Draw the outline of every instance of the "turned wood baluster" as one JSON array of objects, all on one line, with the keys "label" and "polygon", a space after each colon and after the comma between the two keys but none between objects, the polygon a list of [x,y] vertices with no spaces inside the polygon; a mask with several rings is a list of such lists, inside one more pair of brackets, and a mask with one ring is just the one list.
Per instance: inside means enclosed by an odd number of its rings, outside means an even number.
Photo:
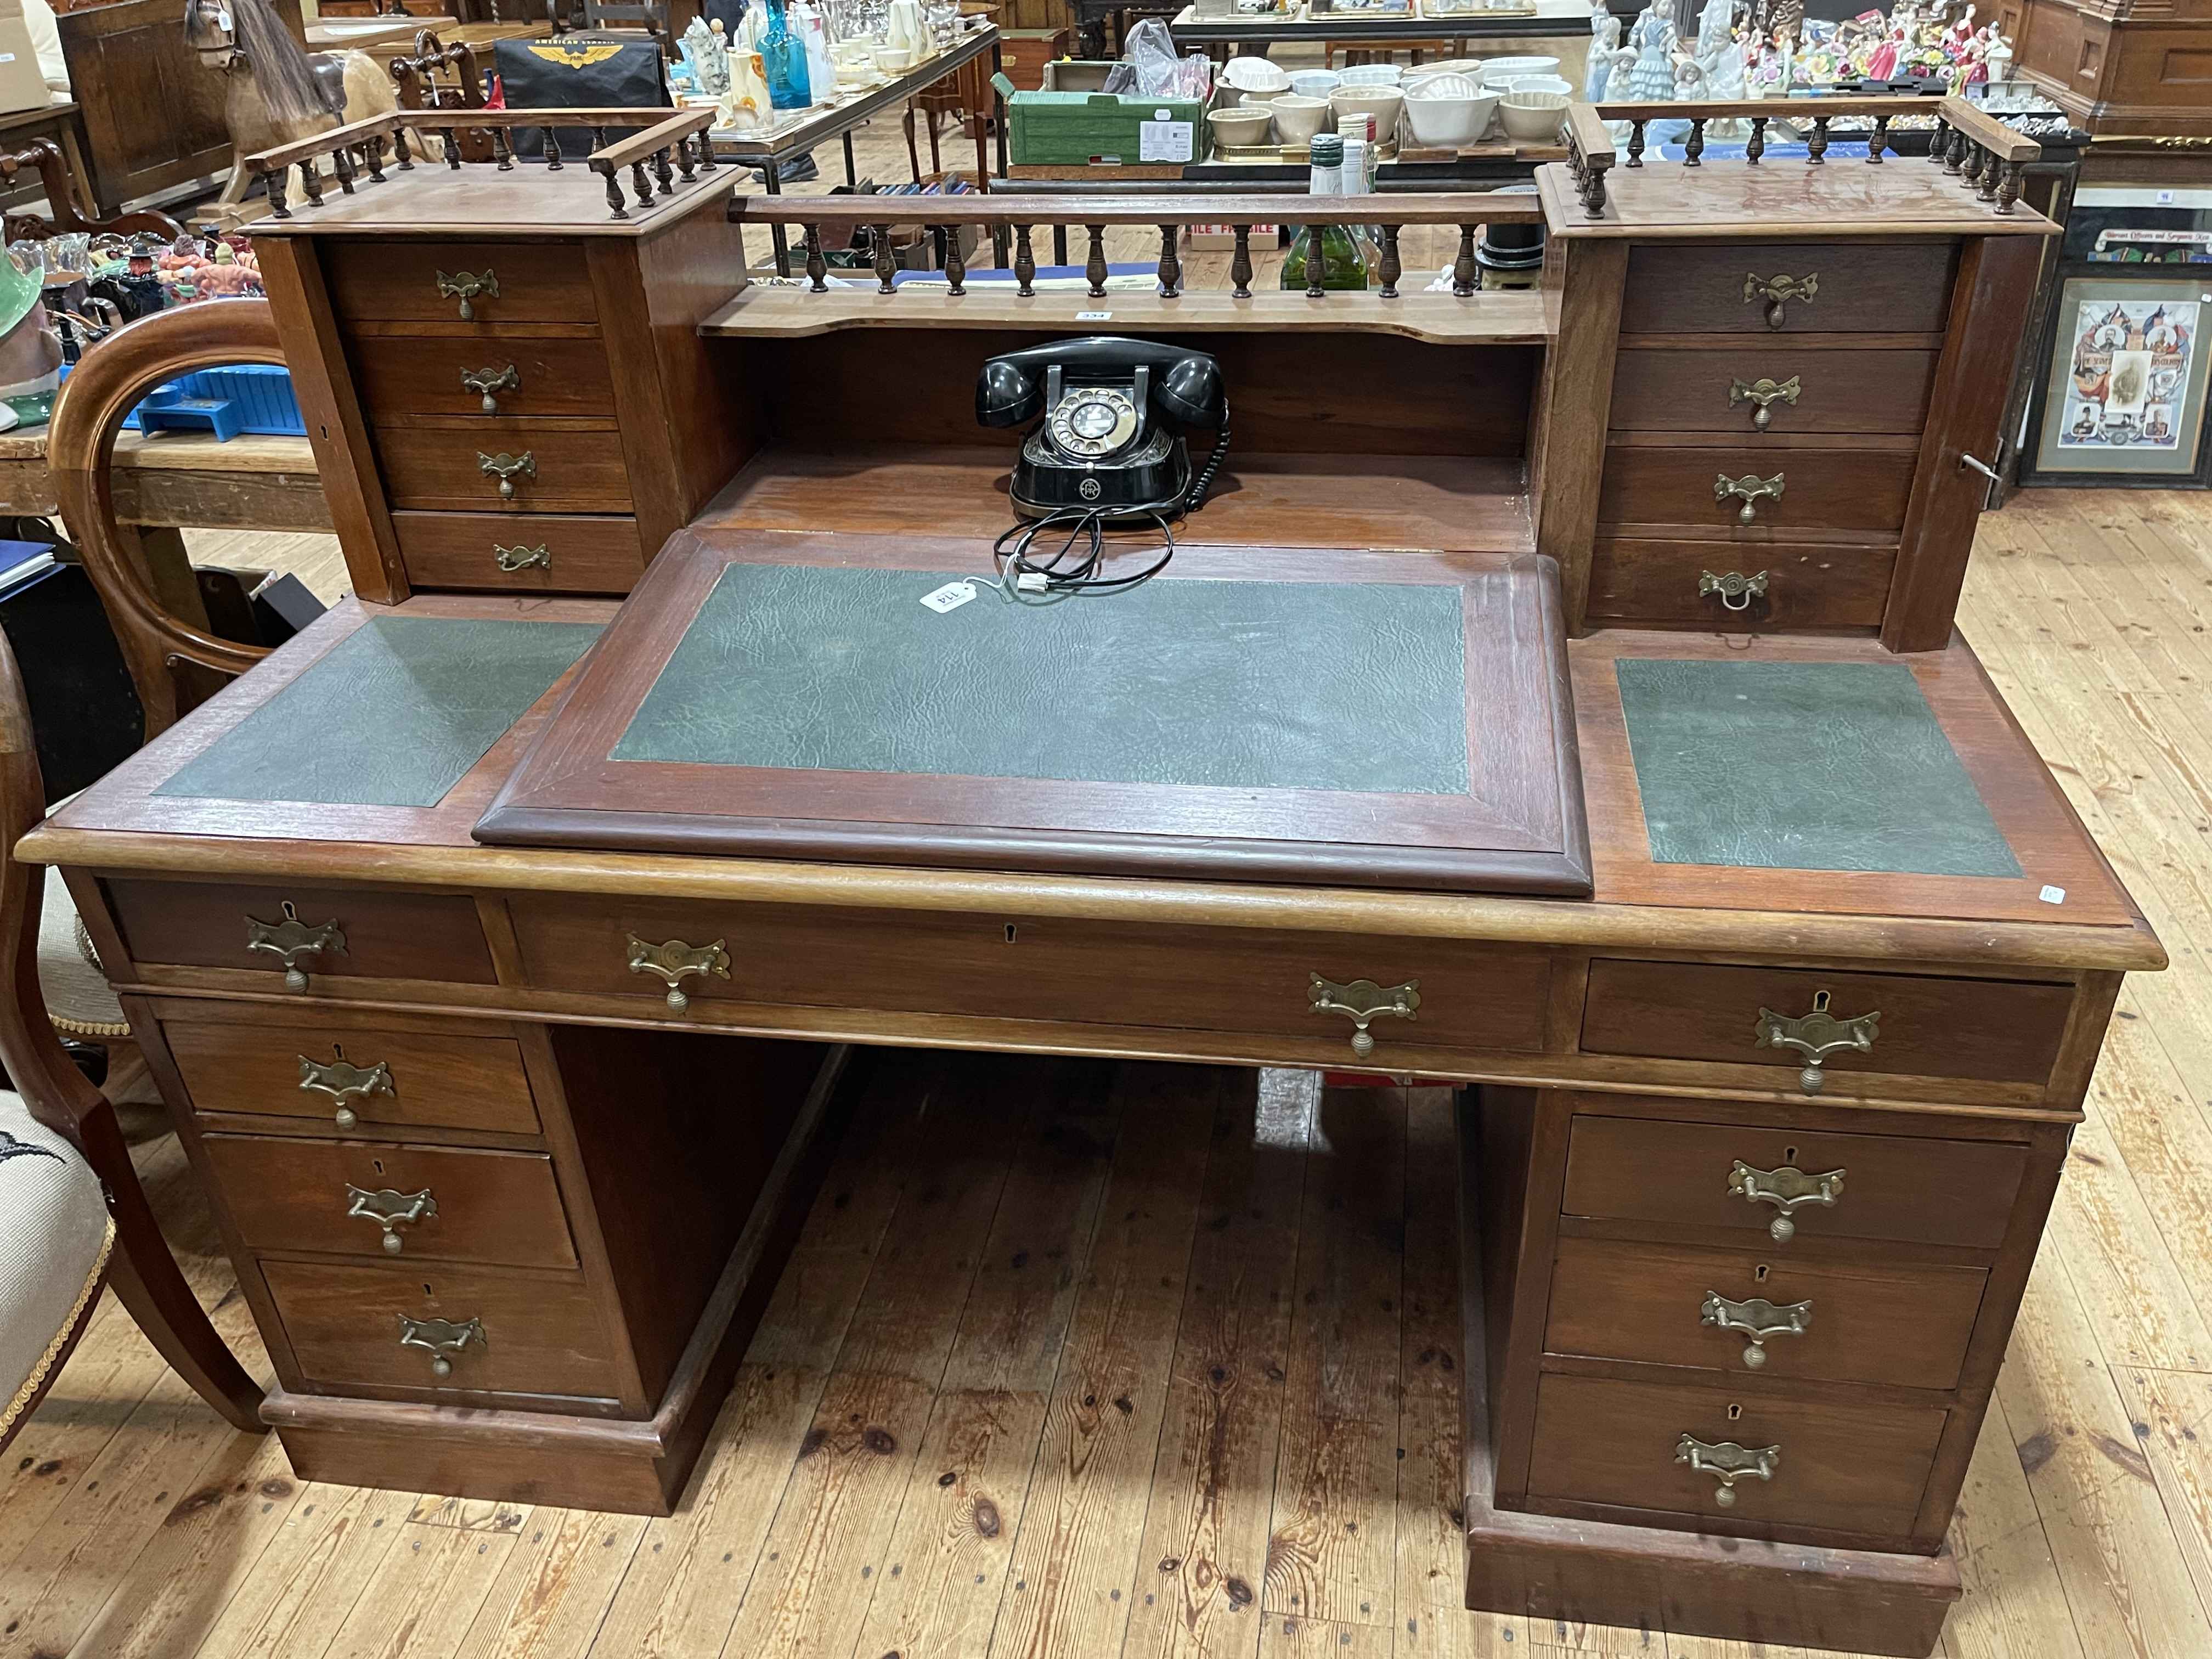
[{"label": "turned wood baluster", "polygon": [[1946,173],[1953,176],[1958,176],[1962,171],[1967,143],[1965,133],[1958,130],[1939,129],[1939,137],[1945,138],[1943,165]]},{"label": "turned wood baluster", "polygon": [[1642,120],[1631,120],[1631,132],[1627,145],[1626,166],[1631,168],[1642,168],[1646,145],[1646,123]]},{"label": "turned wood baluster", "polygon": [[1400,297],[1396,284],[1402,270],[1399,247],[1400,227],[1393,223],[1382,226],[1382,245],[1379,270],[1382,283],[1379,296],[1387,300]]},{"label": "turned wood baluster", "polygon": [[956,224],[943,227],[945,237],[944,270],[951,296],[960,297],[964,294],[965,265],[960,245],[960,227]]},{"label": "turned wood baluster", "polygon": [[665,146],[656,152],[654,157],[654,174],[660,193],[664,196],[672,193],[674,184],[669,149]]},{"label": "turned wood baluster", "polygon": [[1757,165],[1765,151],[1765,131],[1769,118],[1763,116],[1753,116],[1750,118],[1751,131],[1746,143],[1745,159],[1747,165]]},{"label": "turned wood baluster", "polygon": [[1997,195],[2000,163],[1994,152],[1984,152],[1980,159],[1976,193],[1978,201],[1994,204]]},{"label": "turned wood baluster", "polygon": [[512,171],[514,166],[511,143],[507,130],[501,125],[490,128],[491,149],[497,171]]},{"label": "turned wood baluster", "polygon": [[448,167],[453,170],[459,170],[462,165],[462,156],[459,147],[456,130],[451,126],[441,129],[441,136],[443,143],[443,157]]},{"label": "turned wood baluster", "polygon": [[1829,140],[1828,129],[1832,117],[1823,114],[1816,114],[1813,118],[1813,129],[1808,139],[1808,165],[1823,165]]},{"label": "turned wood baluster", "polygon": [[702,131],[697,134],[698,169],[702,173],[709,173],[715,170],[716,165],[713,158],[711,140],[708,132]]},{"label": "turned wood baluster", "polygon": [[819,225],[810,223],[805,226],[805,269],[810,283],[811,291],[817,294],[826,292],[826,262],[823,254]]},{"label": "turned wood baluster", "polygon": [[312,158],[299,164],[301,171],[303,187],[311,206],[322,205],[323,197],[322,185],[316,163]]},{"label": "turned wood baluster", "polygon": [[653,201],[653,191],[647,172],[645,160],[641,156],[631,163],[632,188],[640,206],[649,206]]},{"label": "turned wood baluster", "polygon": [[676,147],[678,169],[681,178],[687,184],[694,181],[695,169],[690,135],[684,135],[678,140]]},{"label": "turned wood baluster", "polygon": [[2002,167],[1996,196],[1995,212],[2000,215],[2010,215],[2021,193],[2024,172],[2024,163],[2008,161]]},{"label": "turned wood baluster", "polygon": [[1304,272],[1307,284],[1306,293],[1309,298],[1322,298],[1326,293],[1323,281],[1325,273],[1322,228],[1317,224],[1307,226],[1308,245]]},{"label": "turned wood baluster", "polygon": [[355,167],[350,150],[342,146],[332,151],[334,172],[343,194],[351,195],[355,193]]},{"label": "turned wood baluster", "polygon": [[1948,155],[1949,129],[1948,124],[1939,116],[1936,120],[1931,137],[1929,156],[1931,161],[1940,165],[1944,163]]},{"label": "turned wood baluster", "polygon": [[1966,157],[1959,176],[1959,181],[1962,188],[1978,191],[1984,167],[1984,153],[1979,145],[1969,143]]},{"label": "turned wood baluster", "polygon": [[392,136],[395,156],[395,164],[398,170],[412,170],[414,165],[408,143],[407,130],[403,126],[395,130]]},{"label": "turned wood baluster", "polygon": [[1476,226],[1471,222],[1460,225],[1461,240],[1453,270],[1453,293],[1465,298],[1475,292],[1479,278],[1479,270],[1474,253]]},{"label": "turned wood baluster", "polygon": [[1162,246],[1158,271],[1163,297],[1178,297],[1182,274],[1177,249],[1179,228],[1172,223],[1159,226],[1162,238]]},{"label": "turned wood baluster", "polygon": [[603,125],[592,127],[594,152],[605,149],[608,145],[608,129]]},{"label": "turned wood baluster", "polygon": [[362,148],[371,180],[376,183],[386,182],[382,168],[383,139],[380,137],[371,137],[365,143]]},{"label": "turned wood baluster", "polygon": [[1230,272],[1233,283],[1232,298],[1250,298],[1252,294],[1249,284],[1254,272],[1249,242],[1251,227],[1248,223],[1233,226],[1235,245]]},{"label": "turned wood baluster", "polygon": [[1028,224],[1021,224],[1015,228],[1016,242],[1014,270],[1018,281],[1018,294],[1024,298],[1035,294],[1034,283],[1036,268],[1031,240],[1032,230]]},{"label": "turned wood baluster", "polygon": [[1887,146],[1887,131],[1890,117],[1883,114],[1875,117],[1873,131],[1869,140],[1867,161],[1874,165],[1882,162],[1884,150]]},{"label": "turned wood baluster", "polygon": [[264,175],[264,184],[273,217],[283,219],[292,216],[286,200],[286,184],[289,169],[284,167]]},{"label": "turned wood baluster", "polygon": [[625,219],[629,216],[625,200],[617,173],[610,167],[605,173],[606,197],[611,211],[611,216],[617,219]]},{"label": "turned wood baluster", "polygon": [[558,138],[555,129],[549,126],[541,130],[543,158],[548,171],[562,170],[563,166]]},{"label": "turned wood baluster", "polygon": [[1699,167],[1705,142],[1705,123],[1703,118],[1692,118],[1689,132],[1686,137],[1684,150],[1684,166],[1689,167]]},{"label": "turned wood baluster", "polygon": [[879,283],[879,293],[888,295],[895,291],[894,275],[897,267],[891,240],[891,227],[887,223],[873,226],[875,239],[875,256],[874,264]]},{"label": "turned wood baluster", "polygon": [[1087,225],[1088,247],[1085,270],[1090,297],[1097,298],[1105,296],[1109,269],[1104,246],[1104,226],[1098,224]]}]

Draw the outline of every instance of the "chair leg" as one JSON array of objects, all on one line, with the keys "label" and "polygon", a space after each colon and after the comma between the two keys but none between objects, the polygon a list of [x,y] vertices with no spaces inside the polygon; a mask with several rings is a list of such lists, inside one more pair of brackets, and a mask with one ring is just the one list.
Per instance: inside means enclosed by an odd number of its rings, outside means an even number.
[{"label": "chair leg", "polygon": [[[137,1181],[106,1181],[117,1230],[116,1247],[110,1258],[110,1282],[125,1308],[165,1360],[228,1421],[244,1432],[266,1432],[258,1413],[264,1391],[248,1375],[212,1326],[175,1262]],[[129,1152],[111,1106],[88,1116],[82,1126],[88,1160],[98,1170],[130,1167]]]}]

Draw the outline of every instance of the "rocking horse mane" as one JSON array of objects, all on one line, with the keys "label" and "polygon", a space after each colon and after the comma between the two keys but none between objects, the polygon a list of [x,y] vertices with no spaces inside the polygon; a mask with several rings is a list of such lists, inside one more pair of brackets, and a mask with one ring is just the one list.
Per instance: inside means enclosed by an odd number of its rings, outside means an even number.
[{"label": "rocking horse mane", "polygon": [[197,43],[206,23],[220,21],[211,15],[227,5],[234,21],[230,33],[237,53],[247,62],[272,120],[285,125],[332,117],[343,120],[343,94],[337,102],[314,76],[307,54],[292,37],[268,0],[187,0],[183,24],[187,39]]}]

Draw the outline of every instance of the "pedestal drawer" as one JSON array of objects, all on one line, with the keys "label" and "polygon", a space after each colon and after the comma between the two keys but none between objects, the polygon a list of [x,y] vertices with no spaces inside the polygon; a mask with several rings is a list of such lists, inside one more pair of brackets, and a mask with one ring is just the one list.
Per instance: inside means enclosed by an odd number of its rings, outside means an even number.
[{"label": "pedestal drawer", "polygon": [[441,1390],[610,1398],[619,1395],[619,1372],[598,1306],[580,1274],[510,1276],[491,1269],[263,1261],[259,1266],[303,1377],[339,1390],[362,1384],[411,1389],[433,1398]]},{"label": "pedestal drawer", "polygon": [[1774,243],[1632,247],[1620,325],[1622,332],[1741,332],[1760,336],[1780,332],[1934,332],[1946,328],[1950,303],[1954,243]]},{"label": "pedestal drawer", "polygon": [[[1564,1214],[1741,1231],[1787,1250],[1790,1237],[1881,1239],[1995,1249],[2004,1238],[2027,1165],[2027,1150],[2017,1144],[1774,1128],[1735,1123],[1629,1118],[1580,1114],[1573,1119],[1562,1209]],[[1790,1169],[1812,1178],[1834,1174],[1829,1202],[1799,1199],[1784,1206],[1758,1196],[1759,1189],[1778,1190],[1778,1182],[1738,1175],[1739,1164],[1758,1177]]]},{"label": "pedestal drawer", "polygon": [[310,1119],[345,1130],[378,1131],[422,1127],[534,1134],[540,1127],[518,1042],[509,1037],[453,1036],[362,1028],[172,1019],[163,1020],[161,1032],[197,1110]]},{"label": "pedestal drawer", "polygon": [[1683,349],[1631,348],[1619,351],[1610,416],[1613,429],[1662,432],[1726,431],[1745,434],[1888,434],[1917,432],[1925,422],[1937,353],[1931,349],[1832,349],[1753,340],[1735,346]]},{"label": "pedestal drawer", "polygon": [[1762,1250],[1728,1250],[1569,1237],[1559,1241],[1548,1309],[1545,1350],[1553,1353],[1693,1367],[1741,1374],[1947,1389],[1955,1387],[1988,1276],[1982,1268],[1841,1261],[1795,1254],[1774,1245]]},{"label": "pedestal drawer", "polygon": [[[1350,1060],[1356,1025],[1347,1014],[1315,1009],[1315,975],[1354,996],[1413,987],[1411,1018],[1385,1012],[1369,1020],[1375,1065],[1437,1045],[1532,1051],[1542,1046],[1549,973],[1541,953],[1481,945],[1327,933],[1301,936],[1232,928],[1127,927],[1059,919],[770,906],[732,908],[669,902],[516,898],[510,905],[529,982],[551,989],[661,998],[668,989],[664,975],[632,970],[633,939],[647,946],[725,947],[720,968],[682,972],[678,989],[690,999],[1277,1034],[1313,1039]],[[1373,982],[1364,994],[1349,989],[1359,980]]]},{"label": "pedestal drawer", "polygon": [[[1760,1042],[1763,1028],[1783,1038],[1790,1031],[1769,1024],[1768,1012],[1789,1021],[1825,1011],[1836,1021],[1869,1020],[1868,1047],[1828,1052],[1821,1069],[2040,1084],[2049,1077],[2072,1006],[2075,988],[2063,984],[1602,959],[1591,963],[1582,1038],[1585,1052],[1802,1067],[1808,1055],[1785,1041]],[[1818,1040],[1821,1034],[1800,1030],[1800,1040]]]},{"label": "pedestal drawer", "polygon": [[217,1133],[203,1136],[203,1146],[232,1218],[245,1243],[254,1249],[530,1267],[574,1267],[577,1260],[550,1160],[544,1154]]},{"label": "pedestal drawer", "polygon": [[[1903,1543],[1910,1536],[1948,1413],[1944,1408],[1821,1404],[1712,1389],[1551,1375],[1540,1382],[1529,1483],[1530,1496],[1678,1515],[1690,1526],[1711,1518],[1843,1533]],[[1753,1453],[1772,1449],[1770,1479],[1742,1474],[1729,1486],[1686,1460],[1729,1456],[1729,1445]],[[1723,1450],[1700,1454],[1685,1439]],[[1731,1489],[1735,1501],[1723,1504],[1718,1494]]]},{"label": "pedestal drawer", "polygon": [[1586,611],[1590,622],[1638,626],[1672,624],[1718,629],[1786,629],[1876,628],[1883,621],[1896,555],[1895,548],[1613,538],[1595,542]]},{"label": "pedestal drawer", "polygon": [[616,409],[605,342],[596,336],[554,337],[504,335],[480,339],[397,336],[356,337],[351,347],[357,385],[372,423],[405,415],[434,414],[489,417],[613,416]]},{"label": "pedestal drawer", "polygon": [[577,242],[502,242],[422,241],[380,237],[371,240],[333,240],[325,244],[324,268],[334,309],[341,318],[490,325],[509,322],[595,322],[599,311],[582,248]]},{"label": "pedestal drawer", "polygon": [[644,562],[635,519],[626,516],[402,511],[392,515],[410,583],[421,588],[608,595],[629,593],[643,571]]},{"label": "pedestal drawer", "polygon": [[239,969],[302,976],[300,989],[316,975],[495,982],[495,975],[474,902],[468,896],[353,888],[284,888],[125,878],[107,881],[106,891],[133,962]]},{"label": "pedestal drawer", "polygon": [[[633,499],[618,432],[611,428],[545,430],[541,424],[504,418],[445,417],[453,426],[380,425],[374,434],[393,507],[502,513],[625,512]],[[501,482],[513,485],[511,494],[501,495]]]},{"label": "pedestal drawer", "polygon": [[1720,538],[1762,541],[1775,535],[1796,538],[1826,531],[1896,532],[1902,526],[1918,455],[1910,447],[1851,447],[1851,440],[1841,437],[1820,447],[1737,442],[1677,446],[1611,445],[1607,451],[1598,515],[1602,525],[1657,524],[1692,526]]}]

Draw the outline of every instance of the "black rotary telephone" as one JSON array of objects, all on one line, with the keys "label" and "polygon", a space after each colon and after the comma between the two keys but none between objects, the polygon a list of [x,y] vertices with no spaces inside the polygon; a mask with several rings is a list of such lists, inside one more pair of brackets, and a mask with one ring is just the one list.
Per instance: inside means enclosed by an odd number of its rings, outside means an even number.
[{"label": "black rotary telephone", "polygon": [[[1095,337],[1049,343],[988,360],[982,366],[976,389],[977,419],[985,427],[1003,428],[1037,422],[1025,435],[1013,471],[1011,494],[1016,509],[1030,516],[1091,514],[1103,518],[1174,516],[1199,507],[1227,451],[1228,410],[1218,362],[1206,353],[1122,337]],[[1182,430],[1192,426],[1218,432],[1218,439],[1195,479]]]}]

